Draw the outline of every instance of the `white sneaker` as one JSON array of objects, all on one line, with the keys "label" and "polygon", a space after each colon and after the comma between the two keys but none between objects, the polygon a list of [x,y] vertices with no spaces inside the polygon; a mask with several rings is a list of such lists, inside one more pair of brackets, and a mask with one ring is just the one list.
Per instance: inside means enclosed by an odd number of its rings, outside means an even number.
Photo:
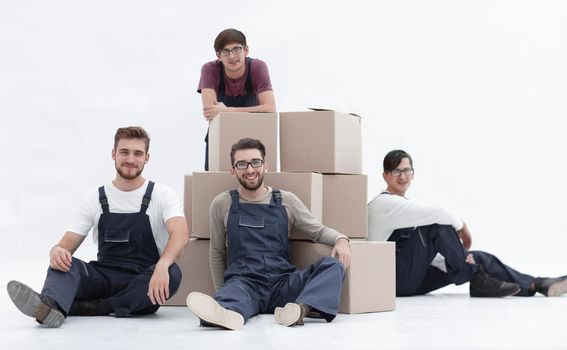
[{"label": "white sneaker", "polygon": [[191,292],[187,298],[187,305],[195,315],[196,315],[201,319],[209,323],[232,330],[240,330],[244,324],[244,319],[242,315],[234,311],[226,309],[219,304],[218,302],[208,295],[197,292]]},{"label": "white sneaker", "polygon": [[302,315],[302,309],[299,304],[293,303],[288,303],[283,307],[276,307],[274,314],[276,323],[277,323],[283,326],[303,325],[303,319],[304,315]]}]

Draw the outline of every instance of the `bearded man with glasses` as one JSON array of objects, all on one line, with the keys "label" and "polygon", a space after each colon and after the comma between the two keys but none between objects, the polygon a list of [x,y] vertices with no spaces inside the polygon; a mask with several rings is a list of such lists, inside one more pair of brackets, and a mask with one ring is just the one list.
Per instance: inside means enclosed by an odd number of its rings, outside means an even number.
[{"label": "bearded man with glasses", "polygon": [[[268,70],[266,63],[258,59],[248,58],[249,50],[244,33],[235,29],[227,29],[219,33],[215,40],[214,44],[217,60],[203,64],[197,92],[201,93],[204,119],[209,122],[221,112],[276,112],[275,99]],[[208,170],[208,131],[205,140],[206,144],[205,163],[205,170]]]},{"label": "bearded man with glasses", "polygon": [[383,162],[383,177],[387,185],[387,189],[374,198],[368,205],[368,240],[387,241],[396,241],[396,295],[401,296],[423,295],[452,283],[459,285],[469,282],[470,297],[532,296],[537,292],[547,296],[559,296],[567,293],[567,276],[555,278],[539,277],[535,278],[521,273],[502,263],[497,257],[482,251],[470,251],[472,240],[469,230],[461,218],[448,208],[425,205],[408,200],[405,196],[414,178],[413,162],[411,156],[403,150],[393,150],[386,155]]},{"label": "bearded man with glasses", "polygon": [[[240,330],[248,319],[260,313],[274,313],[276,323],[285,326],[303,325],[304,317],[322,318],[329,322],[334,319],[338,311],[340,294],[345,271],[349,267],[351,253],[348,237],[322,225],[293,193],[268,187],[263,181],[267,166],[265,162],[265,147],[259,140],[244,138],[232,146],[231,159],[233,166],[231,173],[240,183],[238,190],[223,192],[214,199],[210,208],[210,247],[209,256],[212,278],[216,293],[214,298],[198,292],[190,293],[187,299],[187,305],[201,320],[201,325],[221,327],[232,330]],[[298,270],[289,262],[288,237],[291,230],[306,234],[316,242],[333,246],[331,256],[325,257],[303,270]]]}]

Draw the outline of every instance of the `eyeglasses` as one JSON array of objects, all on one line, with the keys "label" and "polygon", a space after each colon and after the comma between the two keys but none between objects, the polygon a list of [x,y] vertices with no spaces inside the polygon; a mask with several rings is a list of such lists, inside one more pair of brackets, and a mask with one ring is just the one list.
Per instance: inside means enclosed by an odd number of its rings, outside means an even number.
[{"label": "eyeglasses", "polygon": [[245,170],[247,169],[249,165],[253,168],[258,168],[260,167],[264,164],[264,160],[256,158],[254,159],[253,159],[249,162],[242,160],[244,161],[238,161],[232,166],[235,168],[239,170]]},{"label": "eyeglasses", "polygon": [[410,176],[414,174],[414,169],[410,168],[407,168],[403,169],[395,169],[389,172],[394,176],[397,177],[401,176],[402,172],[406,177],[409,176]]},{"label": "eyeglasses", "polygon": [[233,55],[237,55],[241,53],[244,47],[242,46],[237,46],[231,49],[224,49],[220,51],[219,52],[220,56],[224,57],[228,57],[232,52]]}]

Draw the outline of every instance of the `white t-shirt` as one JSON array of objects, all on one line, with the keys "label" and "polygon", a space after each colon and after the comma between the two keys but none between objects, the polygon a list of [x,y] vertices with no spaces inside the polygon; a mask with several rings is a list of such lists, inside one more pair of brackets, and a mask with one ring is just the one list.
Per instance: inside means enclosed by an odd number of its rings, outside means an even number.
[{"label": "white t-shirt", "polygon": [[[179,200],[175,192],[169,187],[163,184],[155,183],[150,202],[146,213],[149,217],[152,231],[158,249],[161,256],[169,237],[165,224],[171,217],[184,217],[183,209]],[[85,236],[92,230],[93,241],[98,245],[98,225],[102,210],[99,200],[98,187],[90,192],[86,193],[76,209],[70,225],[69,231]],[[147,178],[142,186],[135,191],[122,191],[117,188],[111,183],[104,186],[105,192],[108,199],[109,209],[110,213],[134,213],[140,211],[143,197],[149,182]]]},{"label": "white t-shirt", "polygon": [[413,202],[404,197],[387,193],[381,193],[372,200],[368,205],[368,235],[367,240],[376,241],[386,241],[396,229],[424,226],[433,224],[452,225],[456,231],[460,230],[463,226],[463,222],[459,216],[450,209],[442,207],[425,205]]}]

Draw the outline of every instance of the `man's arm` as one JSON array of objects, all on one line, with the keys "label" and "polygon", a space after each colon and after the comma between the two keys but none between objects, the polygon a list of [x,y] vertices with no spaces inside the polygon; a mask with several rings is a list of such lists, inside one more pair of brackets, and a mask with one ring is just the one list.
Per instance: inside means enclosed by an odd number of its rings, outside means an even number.
[{"label": "man's arm", "polygon": [[169,268],[177,259],[188,242],[189,238],[189,233],[186,221],[184,217],[179,216],[170,218],[166,222],[166,228],[169,235],[169,239],[159,260],[156,264],[155,268],[149,283],[148,296],[153,304],[164,304],[169,297]]},{"label": "man's arm", "polygon": [[311,213],[299,198],[291,192],[287,192],[286,199],[290,209],[290,220],[292,230],[306,234],[315,242],[333,246],[331,256],[336,256],[346,269],[350,266],[350,259],[351,253],[349,241],[346,236],[331,228],[322,225]]},{"label": "man's arm", "polygon": [[463,228],[463,222],[457,214],[447,208],[442,207],[425,205],[413,202],[397,195],[381,194],[368,205],[368,213],[369,217],[373,217],[375,222],[385,228],[392,230],[404,228],[422,226],[434,224],[451,225],[458,231]]},{"label": "man's arm", "polygon": [[220,112],[275,112],[276,110],[274,94],[272,90],[265,91],[258,94],[258,105],[247,107],[228,107],[222,102],[217,102],[216,97],[216,92],[212,89],[205,88],[201,90],[203,106],[203,113],[206,120],[210,121],[216,117]]},{"label": "man's arm", "polygon": [[50,259],[50,268],[57,270],[64,272],[68,272],[70,270],[72,263],[72,256],[84,240],[85,236],[69,231],[67,231],[56,245],[52,247],[49,253]]},{"label": "man's arm", "polygon": [[227,193],[222,193],[214,199],[209,210],[210,228],[209,262],[212,280],[215,291],[216,291],[224,285],[224,273],[226,269],[226,228],[224,222],[224,217],[227,212],[226,208],[230,207],[230,197],[228,197],[228,207],[227,206]]}]

